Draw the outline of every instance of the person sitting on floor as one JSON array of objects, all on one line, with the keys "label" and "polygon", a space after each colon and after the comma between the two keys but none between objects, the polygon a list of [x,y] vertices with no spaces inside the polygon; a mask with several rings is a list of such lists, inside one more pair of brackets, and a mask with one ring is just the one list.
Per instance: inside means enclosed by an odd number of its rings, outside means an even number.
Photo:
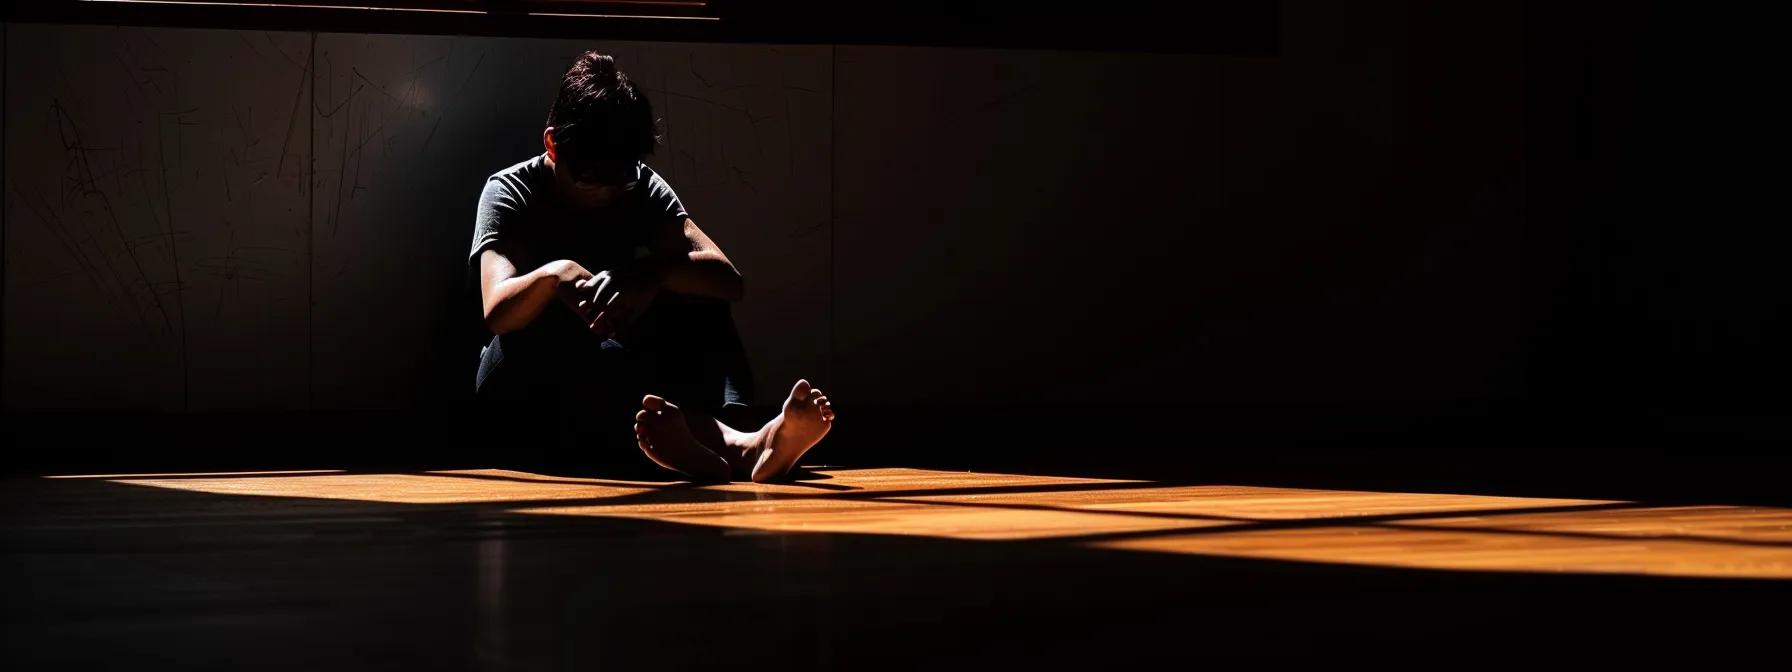
[{"label": "person sitting on floor", "polygon": [[476,268],[485,326],[494,336],[482,352],[476,383],[482,409],[512,409],[511,423],[547,421],[564,441],[598,436],[632,410],[635,445],[655,463],[698,482],[767,481],[783,478],[829,430],[836,416],[827,396],[804,379],[796,381],[776,418],[745,432],[717,419],[744,408],[752,389],[743,351],[728,310],[744,293],[743,277],[721,248],[696,225],[667,181],[643,162],[659,142],[658,122],[644,93],[617,68],[612,57],[587,50],[565,72],[542,133],[543,153],[491,175],[479,198],[470,263]]}]

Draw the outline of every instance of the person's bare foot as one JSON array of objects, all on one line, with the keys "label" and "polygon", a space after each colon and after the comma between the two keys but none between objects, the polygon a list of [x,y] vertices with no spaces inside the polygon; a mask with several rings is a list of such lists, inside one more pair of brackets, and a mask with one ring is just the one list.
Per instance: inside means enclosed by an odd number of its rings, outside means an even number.
[{"label": "person's bare foot", "polygon": [[812,388],[808,380],[798,380],[783,406],[782,413],[764,426],[758,434],[759,444],[749,450],[758,452],[751,471],[751,481],[762,483],[781,478],[793,468],[801,457],[827,434],[835,417],[830,401],[820,389]]},{"label": "person's bare foot", "polygon": [[656,395],[646,395],[642,402],[643,409],[636,414],[634,427],[639,448],[654,462],[664,467],[684,474],[697,482],[726,482],[730,480],[730,466],[724,459],[697,441],[692,434],[680,409],[675,405]]}]

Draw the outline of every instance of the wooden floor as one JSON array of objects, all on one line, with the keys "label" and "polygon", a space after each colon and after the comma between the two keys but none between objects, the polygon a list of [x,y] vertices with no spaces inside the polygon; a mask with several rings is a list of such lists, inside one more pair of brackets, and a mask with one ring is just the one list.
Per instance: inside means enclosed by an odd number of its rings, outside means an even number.
[{"label": "wooden floor", "polygon": [[737,484],[700,489],[651,483],[547,477],[505,470],[442,471],[413,474],[303,473],[108,477],[115,483],[227,495],[292,497],[421,505],[504,504],[519,514],[615,517],[782,533],[820,532],[907,535],[973,540],[1043,540],[1125,550],[1461,570],[1621,573],[1792,579],[1792,509],[1728,506],[1647,506],[1629,502],[1408,493],[1356,492],[1213,485],[1171,486],[1132,481],[895,469],[823,470],[811,472],[827,478],[790,485]]},{"label": "wooden floor", "polygon": [[[1675,621],[1633,621],[1632,603],[1712,611],[1756,596],[1785,595],[1792,578],[1792,510],[1768,507],[1300,489],[935,471],[819,468],[793,484],[699,487],[482,470],[399,473],[300,472],[72,475],[7,483],[8,641],[41,663],[95,663],[126,655],[166,664],[223,662],[271,646],[291,653],[271,667],[452,666],[527,668],[590,664],[703,663],[788,652],[798,667],[917,663],[949,652],[960,663],[991,659],[1088,662],[1241,653],[1235,647],[1280,645],[1282,654],[1411,637],[1413,646],[1525,631],[1512,619],[1591,631],[1621,623],[1634,635]],[[952,637],[996,623],[1019,624],[1034,635],[917,645],[916,637]],[[1569,606],[1605,616],[1589,622],[1529,610]],[[1194,650],[1177,643],[1184,626],[1213,636]]]}]

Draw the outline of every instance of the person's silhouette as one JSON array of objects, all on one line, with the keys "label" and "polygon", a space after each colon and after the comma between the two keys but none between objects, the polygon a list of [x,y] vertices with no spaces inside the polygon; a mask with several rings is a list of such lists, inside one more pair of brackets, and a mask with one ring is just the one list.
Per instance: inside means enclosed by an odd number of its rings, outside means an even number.
[{"label": "person's silhouette", "polygon": [[601,447],[610,428],[622,428],[623,412],[633,413],[634,442],[653,462],[698,481],[717,482],[741,478],[763,481],[781,478],[828,432],[835,415],[828,398],[806,380],[797,380],[777,417],[752,431],[741,431],[716,418],[735,418],[751,399],[751,374],[728,308],[745,293],[742,276],[718,245],[697,226],[667,182],[643,162],[659,142],[658,122],[645,95],[617,69],[611,57],[592,51],[580,55],[563,77],[541,138],[546,152],[491,175],[480,196],[469,262],[478,276],[484,326],[494,336],[482,352],[476,380],[478,406],[502,438],[545,428],[560,445]]}]

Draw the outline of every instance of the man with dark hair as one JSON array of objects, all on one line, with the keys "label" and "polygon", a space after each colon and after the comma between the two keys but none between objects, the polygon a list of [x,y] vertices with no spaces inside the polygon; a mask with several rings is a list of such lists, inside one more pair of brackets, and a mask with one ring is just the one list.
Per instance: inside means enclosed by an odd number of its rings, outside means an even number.
[{"label": "man with dark hair", "polygon": [[826,396],[803,379],[796,382],[779,415],[754,431],[738,431],[716,418],[747,404],[751,378],[727,306],[744,295],[742,276],[719,247],[691,219],[669,184],[643,162],[659,142],[657,121],[647,98],[616,66],[611,57],[591,50],[580,55],[563,77],[543,134],[544,153],[494,174],[487,180],[479,201],[470,262],[478,273],[485,327],[495,336],[482,353],[477,379],[478,398],[485,409],[511,411],[509,427],[521,432],[544,421],[562,437],[600,437],[632,411],[636,444],[653,462],[700,482],[723,482],[741,477],[761,482],[783,477],[830,428],[835,414]]}]

